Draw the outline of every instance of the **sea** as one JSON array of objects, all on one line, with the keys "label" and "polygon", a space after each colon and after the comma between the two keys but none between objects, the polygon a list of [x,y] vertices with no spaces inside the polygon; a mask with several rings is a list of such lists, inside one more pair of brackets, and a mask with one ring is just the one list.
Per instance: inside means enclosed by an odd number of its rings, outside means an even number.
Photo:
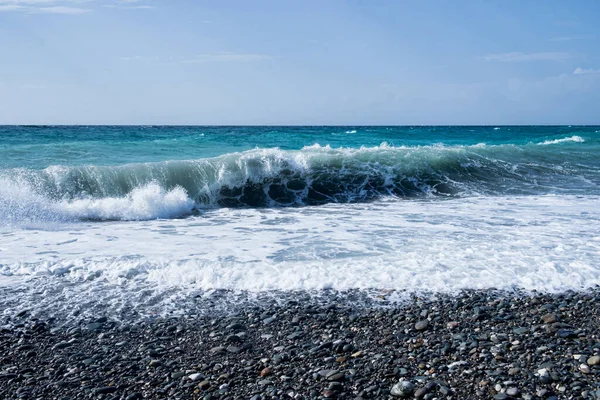
[{"label": "sea", "polygon": [[22,312],[76,318],[89,314],[136,315],[144,318],[185,312],[190,306],[212,308],[211,296],[249,299],[255,296],[360,292],[370,297],[402,300],[405,295],[451,293],[466,289],[557,292],[590,288],[600,284],[600,127],[596,126],[173,126],[0,126],[0,313],[9,316]]}]

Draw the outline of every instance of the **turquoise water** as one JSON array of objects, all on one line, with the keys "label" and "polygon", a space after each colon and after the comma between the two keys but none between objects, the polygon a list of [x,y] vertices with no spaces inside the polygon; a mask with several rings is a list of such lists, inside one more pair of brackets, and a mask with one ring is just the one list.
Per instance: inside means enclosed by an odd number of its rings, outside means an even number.
[{"label": "turquoise water", "polygon": [[46,126],[42,127],[10,126],[0,126],[0,168],[26,168],[39,169],[54,165],[115,165],[173,160],[191,160],[214,157],[228,153],[239,152],[256,148],[278,148],[282,150],[298,150],[314,144],[329,145],[333,148],[346,147],[352,148],[380,146],[383,142],[395,147],[406,146],[410,147],[443,144],[447,146],[472,145],[483,143],[490,145],[514,144],[518,146],[578,136],[585,140],[585,148],[567,141],[559,148],[544,148],[543,152],[571,151],[576,155],[582,155],[582,151],[594,153],[600,146],[600,127],[586,126],[563,126],[459,127],[455,126],[417,127],[363,127],[355,126],[333,127],[215,127],[115,126]]},{"label": "turquoise water", "polygon": [[[0,216],[7,224],[49,219],[53,221],[68,219],[101,220],[123,217],[114,213],[124,200],[131,208],[140,203],[151,210],[133,218],[176,218],[191,215],[205,209],[224,207],[281,207],[364,202],[385,198],[426,199],[483,196],[566,194],[595,195],[600,193],[600,135],[598,127],[232,127],[116,127],[112,126],[74,127],[49,126],[45,127],[0,127]],[[64,211],[65,207],[79,211]]]}]

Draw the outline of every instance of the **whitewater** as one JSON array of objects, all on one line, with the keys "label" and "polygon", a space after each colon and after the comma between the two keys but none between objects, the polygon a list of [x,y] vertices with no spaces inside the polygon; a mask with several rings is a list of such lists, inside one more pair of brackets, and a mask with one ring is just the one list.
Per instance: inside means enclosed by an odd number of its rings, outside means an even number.
[{"label": "whitewater", "polygon": [[[35,313],[73,317],[103,309],[116,314],[135,311],[139,315],[183,312],[192,301],[223,289],[235,293],[282,293],[360,290],[374,297],[383,292],[399,301],[408,293],[447,293],[467,289],[535,290],[545,292],[584,290],[600,284],[600,168],[598,127],[522,127],[518,128],[470,127],[336,127],[250,128],[48,127],[44,128],[4,127],[0,152],[0,286],[2,309],[9,315],[28,308]],[[59,154],[60,144],[69,151]]]}]

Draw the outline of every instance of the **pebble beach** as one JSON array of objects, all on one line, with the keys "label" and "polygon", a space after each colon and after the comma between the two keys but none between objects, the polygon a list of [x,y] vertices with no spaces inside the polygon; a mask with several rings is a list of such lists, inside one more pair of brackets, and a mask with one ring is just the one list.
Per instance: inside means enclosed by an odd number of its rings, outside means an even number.
[{"label": "pebble beach", "polygon": [[176,317],[167,316],[126,321],[105,315],[68,321],[31,315],[27,310],[2,318],[0,334],[0,393],[7,399],[321,399],[333,398],[346,399],[600,399],[600,288],[582,292],[569,291],[556,294],[530,292],[464,291],[454,294],[408,295],[402,302],[389,302],[385,293],[367,299],[359,291],[289,294],[285,296],[256,296],[223,306],[223,300],[231,297],[225,290],[198,301],[198,309]]}]

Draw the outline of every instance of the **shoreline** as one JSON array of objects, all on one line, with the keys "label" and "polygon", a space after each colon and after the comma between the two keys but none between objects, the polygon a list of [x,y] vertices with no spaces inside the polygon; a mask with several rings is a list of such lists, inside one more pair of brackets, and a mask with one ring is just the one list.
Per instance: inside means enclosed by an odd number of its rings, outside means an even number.
[{"label": "shoreline", "polygon": [[360,296],[325,293],[320,299],[291,295],[283,299],[266,297],[239,303],[231,310],[217,309],[202,315],[157,318],[133,322],[116,322],[110,315],[80,321],[74,325],[58,325],[57,321],[31,316],[27,311],[1,318],[0,397],[42,399],[62,398],[125,399],[278,399],[303,398],[384,399],[391,398],[456,399],[566,398],[600,399],[600,287],[579,292],[548,293],[511,293],[492,290],[471,290],[452,295],[437,294],[429,298],[411,295],[403,302],[382,307],[357,301]]}]

